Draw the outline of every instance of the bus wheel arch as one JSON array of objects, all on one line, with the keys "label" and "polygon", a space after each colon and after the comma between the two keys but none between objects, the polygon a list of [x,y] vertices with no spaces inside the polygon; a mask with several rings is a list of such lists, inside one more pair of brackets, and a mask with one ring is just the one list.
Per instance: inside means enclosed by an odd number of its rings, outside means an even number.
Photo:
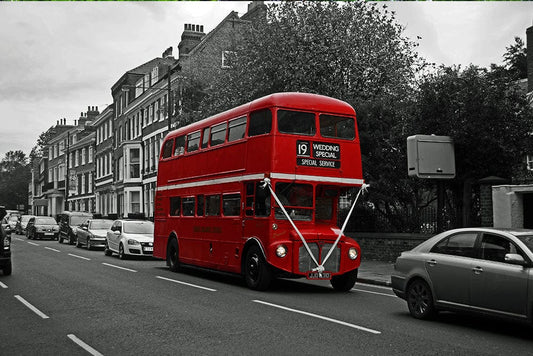
[{"label": "bus wheel arch", "polygon": [[179,253],[178,239],[175,233],[171,233],[168,240],[167,244],[166,257],[166,263],[170,270],[174,272],[178,272],[180,270]]},{"label": "bus wheel arch", "polygon": [[271,267],[266,261],[265,253],[260,243],[255,239],[250,239],[245,245],[242,255],[241,269],[246,283],[249,288],[255,290],[267,290],[273,279],[273,272]]}]

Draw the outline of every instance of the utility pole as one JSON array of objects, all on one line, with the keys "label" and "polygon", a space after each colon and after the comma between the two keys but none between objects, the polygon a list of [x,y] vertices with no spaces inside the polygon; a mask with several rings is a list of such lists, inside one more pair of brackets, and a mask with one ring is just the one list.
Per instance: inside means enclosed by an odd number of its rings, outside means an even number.
[{"label": "utility pole", "polygon": [[70,133],[71,132],[67,131],[67,138],[66,149],[65,153],[66,157],[65,162],[66,162],[65,173],[66,171],[65,184],[65,195],[64,210],[67,211],[69,210],[68,207],[69,183],[70,178],[69,169],[69,160],[70,152],[69,154],[70,138]]}]

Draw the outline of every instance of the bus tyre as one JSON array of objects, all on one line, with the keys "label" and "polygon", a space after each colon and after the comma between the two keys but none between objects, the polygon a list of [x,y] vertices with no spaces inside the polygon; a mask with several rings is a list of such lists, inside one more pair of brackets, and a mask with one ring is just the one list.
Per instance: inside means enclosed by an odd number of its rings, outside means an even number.
[{"label": "bus tyre", "polygon": [[342,292],[346,292],[352,289],[355,284],[357,279],[358,271],[359,270],[355,269],[344,274],[336,276],[333,276],[331,280],[331,284],[335,290]]},{"label": "bus tyre", "polygon": [[272,272],[264,257],[262,252],[258,246],[254,245],[248,249],[245,257],[244,268],[244,276],[246,284],[250,289],[257,290],[266,290],[269,286],[273,277]]},{"label": "bus tyre", "polygon": [[172,272],[177,272],[181,269],[180,268],[178,249],[178,244],[175,238],[172,238],[168,245],[167,250],[167,264]]}]

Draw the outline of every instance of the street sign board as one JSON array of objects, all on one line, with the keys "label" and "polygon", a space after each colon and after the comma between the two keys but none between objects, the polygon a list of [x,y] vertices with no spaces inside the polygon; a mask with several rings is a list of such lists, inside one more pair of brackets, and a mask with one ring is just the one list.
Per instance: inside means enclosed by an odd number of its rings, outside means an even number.
[{"label": "street sign board", "polygon": [[455,168],[454,143],[452,139],[448,136],[424,135],[415,135],[407,138],[408,176],[416,176],[420,178],[433,179],[450,179],[454,178],[456,173]]}]

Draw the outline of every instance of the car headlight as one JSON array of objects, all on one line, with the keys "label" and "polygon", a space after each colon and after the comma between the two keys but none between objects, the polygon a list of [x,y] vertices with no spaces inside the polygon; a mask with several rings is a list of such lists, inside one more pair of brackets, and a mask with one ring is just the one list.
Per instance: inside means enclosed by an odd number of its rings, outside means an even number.
[{"label": "car headlight", "polygon": [[127,241],[128,245],[139,245],[139,242],[136,240],[132,239],[128,239]]},{"label": "car headlight", "polygon": [[283,245],[278,245],[276,249],[276,255],[281,258],[285,257],[287,254],[287,248]]},{"label": "car headlight", "polygon": [[351,260],[355,260],[358,256],[358,254],[356,248],[352,247],[351,247],[348,252],[348,255]]},{"label": "car headlight", "polygon": [[11,241],[10,240],[7,236],[6,238],[5,236],[3,244],[4,248],[4,250],[9,250]]}]

